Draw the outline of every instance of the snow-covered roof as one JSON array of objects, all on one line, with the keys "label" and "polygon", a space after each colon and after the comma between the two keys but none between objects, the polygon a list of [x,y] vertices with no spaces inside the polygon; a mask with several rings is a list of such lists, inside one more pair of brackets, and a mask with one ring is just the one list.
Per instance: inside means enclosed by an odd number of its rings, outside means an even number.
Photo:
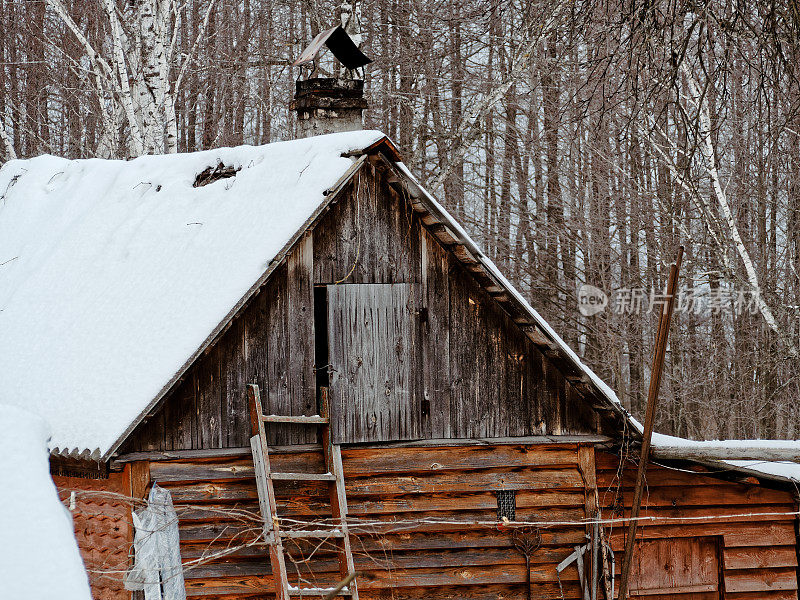
[{"label": "snow-covered roof", "polygon": [[[770,458],[778,458],[782,456],[800,457],[800,440],[694,440],[653,432],[651,440],[652,453],[655,457],[671,459],[679,458],[701,462],[719,472],[734,471],[763,478],[800,484],[800,464],[787,460],[726,459],[725,456],[748,455],[758,455]],[[628,421],[640,434],[643,430],[642,424],[631,416]],[[704,457],[717,457],[712,459]]]},{"label": "snow-covered roof", "polygon": [[91,596],[87,577],[74,535],[72,522],[69,513],[59,499],[50,475],[47,450],[48,428],[42,419],[20,408],[0,404],[0,423],[4,424],[0,439],[0,487],[3,491],[3,499],[0,505],[0,598],[35,600],[89,600]]},{"label": "snow-covered roof", "polygon": [[[201,347],[269,273],[268,268],[333,196],[324,193],[354,172],[359,150],[390,142],[378,131],[357,131],[253,147],[246,146],[185,154],[141,157],[131,161],[71,160],[49,156],[8,162],[0,171],[0,340],[0,402],[21,405],[45,417],[54,429],[50,448],[62,452],[90,452],[106,458],[130,428],[164,393]],[[585,365],[478,248],[461,227],[394,156],[392,165],[422,201],[459,239],[495,282],[508,292],[551,345],[616,412],[624,413],[614,392]],[[240,169],[235,177],[194,188],[197,174],[220,163]]]},{"label": "snow-covered roof", "polygon": [[[322,193],[336,182],[354,162],[341,154],[368,146],[383,137],[379,132],[363,131],[252,147],[247,146],[176,155],[145,156],[132,160],[70,160],[49,156],[8,162],[0,173],[0,402],[22,405],[43,416],[53,426],[52,448],[94,450],[104,454],[266,270],[268,265],[326,197]],[[193,188],[198,173],[221,162],[241,169],[235,177]]]},{"label": "snow-covered roof", "polygon": [[[390,142],[378,131],[357,131],[253,147],[247,146],[176,155],[142,157],[131,161],[70,160],[49,156],[6,163],[0,173],[0,402],[20,405],[43,416],[52,426],[51,449],[106,455],[157,400],[203,346],[268,274],[270,265],[307,226],[334,194],[325,193],[355,172],[359,151]],[[502,274],[449,213],[417,181],[395,155],[392,164],[417,201],[444,226],[539,329],[549,345],[582,375],[597,395],[641,432],[641,424],[624,412],[613,390],[594,374]],[[800,479],[800,467],[795,463],[727,460],[732,469],[786,479]],[[681,447],[686,452],[715,444],[753,448],[760,442],[698,442],[654,434],[653,448]],[[194,188],[197,174],[220,163],[240,169],[235,177]]]}]

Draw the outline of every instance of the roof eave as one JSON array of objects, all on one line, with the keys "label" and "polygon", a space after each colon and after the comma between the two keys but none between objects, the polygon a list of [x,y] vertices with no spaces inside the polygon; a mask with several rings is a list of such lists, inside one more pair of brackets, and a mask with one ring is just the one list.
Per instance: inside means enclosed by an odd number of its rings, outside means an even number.
[{"label": "roof eave", "polygon": [[348,152],[342,155],[356,159],[334,185],[324,192],[324,199],[315,211],[270,263],[263,274],[145,408],[101,457],[102,461],[109,460],[135,429],[149,416],[153,415],[172,388],[179,383],[192,364],[225,333],[232,322],[267,281],[276,268],[283,262],[302,236],[317,223],[342,190],[362,167],[369,157],[374,157],[389,169],[392,179],[404,187],[415,211],[423,213],[423,222],[437,239],[452,250],[458,260],[473,274],[480,272],[482,278],[489,282],[485,290],[510,312],[517,323],[538,348],[551,359],[557,358],[565,368],[564,376],[581,394],[598,400],[590,405],[596,412],[626,423],[629,415],[616,399],[611,397],[588,375],[587,368],[569,353],[563,350],[564,342],[554,338],[540,321],[541,317],[531,311],[526,303],[520,300],[520,294],[506,279],[495,277],[495,270],[489,260],[471,238],[461,232],[461,227],[417,181],[405,170],[397,146],[385,136],[365,148]]},{"label": "roof eave", "polygon": [[[391,170],[393,178],[405,187],[414,210],[423,214],[423,221],[437,239],[452,250],[457,259],[473,274],[479,269],[491,283],[489,293],[503,304],[513,306],[514,320],[539,349],[551,358],[555,356],[572,367],[571,373],[564,373],[565,378],[583,395],[588,394],[602,403],[592,405],[593,410],[605,413],[626,422],[629,415],[616,399],[609,397],[603,389],[596,385],[587,372],[585,365],[563,350],[561,341],[555,339],[542,324],[540,316],[530,311],[526,303],[519,300],[519,292],[506,281],[496,277],[490,261],[471,238],[460,233],[460,228],[453,217],[443,210],[429,192],[388,157],[385,153],[381,153],[382,162]],[[445,229],[436,229],[437,224]]]},{"label": "roof eave", "polygon": [[266,283],[272,274],[288,256],[305,232],[314,226],[336,200],[339,194],[366,162],[367,155],[362,153],[360,156],[354,155],[355,160],[335,184],[322,193],[324,197],[319,206],[270,262],[266,270],[241,298],[199,347],[161,389],[148,405],[114,442],[106,452],[102,454],[101,461],[106,461],[112,458],[120,447],[140,424],[157,411],[168,394],[182,379],[186,373],[199,357],[217,342],[228,329],[237,316],[244,310],[251,300]]}]

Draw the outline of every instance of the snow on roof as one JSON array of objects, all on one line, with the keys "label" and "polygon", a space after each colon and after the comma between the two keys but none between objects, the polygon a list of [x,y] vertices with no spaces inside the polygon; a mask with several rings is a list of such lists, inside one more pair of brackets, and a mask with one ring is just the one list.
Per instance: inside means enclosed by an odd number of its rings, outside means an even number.
[{"label": "snow on roof", "polygon": [[786,480],[796,483],[800,483],[800,464],[794,462],[784,461],[767,461],[745,460],[728,460],[723,462],[729,465],[740,471],[751,473],[755,475]]},{"label": "snow on roof", "polygon": [[[71,160],[49,156],[8,162],[0,171],[0,395],[0,402],[22,406],[44,417],[52,426],[51,448],[106,453],[233,308],[324,199],[323,192],[336,183],[354,162],[341,154],[366,147],[384,137],[377,131],[360,131],[253,147],[247,146],[176,155],[141,157],[131,161]],[[220,163],[242,169],[233,177],[195,188],[197,174]]]},{"label": "snow on roof", "polygon": [[[651,440],[651,447],[657,455],[659,450],[674,449],[690,454],[694,451],[719,451],[735,449],[754,451],[785,450],[800,452],[800,440],[738,440],[734,439],[722,440],[694,440],[653,432]],[[763,477],[800,483],[800,464],[789,461],[746,460],[722,460],[709,462],[723,469],[726,464],[732,470]],[[644,428],[640,422],[631,416],[628,421],[638,431],[642,434]]]},{"label": "snow on roof", "polygon": [[[0,346],[0,402],[21,405],[45,417],[53,425],[52,450],[76,453],[94,450],[95,457],[106,456],[130,425],[136,421],[264,273],[269,264],[325,201],[324,193],[352,169],[354,161],[341,155],[365,149],[387,138],[377,131],[358,131],[265,145],[212,150],[190,154],[141,157],[131,161],[70,160],[49,156],[8,163],[0,170],[0,335],[5,343]],[[398,169],[518,303],[616,411],[625,414],[615,393],[587,366],[509,282],[448,212],[419,184],[404,164],[397,162]],[[219,165],[239,169],[234,176],[198,188],[192,187],[198,174]]]},{"label": "snow on roof", "polygon": [[0,404],[0,421],[3,425],[3,433],[0,437],[0,486],[4,491],[0,514],[0,597],[33,600],[90,600],[88,579],[77,546],[69,513],[59,499],[49,472],[47,445],[48,428],[42,419],[20,408]]}]

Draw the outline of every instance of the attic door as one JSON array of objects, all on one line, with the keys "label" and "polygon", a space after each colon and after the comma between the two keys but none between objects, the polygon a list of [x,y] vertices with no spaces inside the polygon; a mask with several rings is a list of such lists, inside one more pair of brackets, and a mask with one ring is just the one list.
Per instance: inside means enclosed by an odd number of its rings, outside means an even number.
[{"label": "attic door", "polygon": [[696,537],[694,538],[679,538],[644,540],[638,542],[632,566],[631,579],[631,597],[644,600],[720,600],[719,552],[720,544],[718,537]]},{"label": "attic door", "polygon": [[411,391],[413,338],[411,289],[409,284],[347,284],[328,286],[328,332],[330,375],[330,396],[334,442],[359,442],[410,439],[415,437],[416,431]]}]

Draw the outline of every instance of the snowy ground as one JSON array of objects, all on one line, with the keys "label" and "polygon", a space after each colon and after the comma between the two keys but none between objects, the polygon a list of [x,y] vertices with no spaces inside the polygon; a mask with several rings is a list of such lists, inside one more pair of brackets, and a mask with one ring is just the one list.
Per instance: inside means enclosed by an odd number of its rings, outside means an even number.
[{"label": "snowy ground", "polygon": [[48,428],[42,419],[22,409],[0,404],[0,423],[2,427],[0,438],[0,488],[4,492],[0,512],[0,598],[22,600],[88,600],[90,596],[88,580],[74,535],[71,516],[59,499],[49,471],[47,444],[49,433]]}]

